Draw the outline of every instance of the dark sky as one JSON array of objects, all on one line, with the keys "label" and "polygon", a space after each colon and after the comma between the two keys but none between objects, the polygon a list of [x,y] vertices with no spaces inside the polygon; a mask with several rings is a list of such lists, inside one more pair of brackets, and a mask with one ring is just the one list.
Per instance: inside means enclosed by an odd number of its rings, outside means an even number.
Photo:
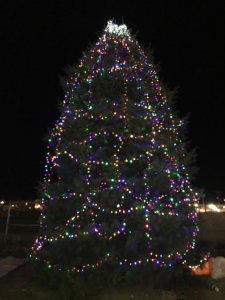
[{"label": "dark sky", "polygon": [[57,109],[57,102],[63,99],[63,92],[59,82],[59,75],[63,75],[63,70],[67,65],[76,63],[88,45],[90,41],[95,42],[98,38],[97,33],[102,30],[110,18],[115,18],[120,25],[122,19],[133,32],[138,31],[137,39],[142,44],[151,44],[154,51],[155,63],[160,62],[162,68],[159,76],[172,87],[179,86],[179,93],[177,107],[182,117],[189,112],[191,113],[188,135],[193,147],[198,147],[198,157],[196,162],[199,172],[194,184],[205,189],[207,194],[212,194],[218,191],[225,192],[225,186],[224,131],[225,127],[224,72],[223,24],[224,14],[222,1],[137,1],[133,6],[129,0],[127,7],[123,1],[89,1],[69,1],[65,0],[31,1],[15,1],[9,0],[1,3],[0,14],[0,42],[1,58],[0,70],[1,78],[0,89],[1,113],[0,174],[0,193],[20,195],[26,198],[32,197],[35,192],[36,181],[42,179],[44,170],[46,146],[42,141],[48,127],[52,127],[59,115]]}]

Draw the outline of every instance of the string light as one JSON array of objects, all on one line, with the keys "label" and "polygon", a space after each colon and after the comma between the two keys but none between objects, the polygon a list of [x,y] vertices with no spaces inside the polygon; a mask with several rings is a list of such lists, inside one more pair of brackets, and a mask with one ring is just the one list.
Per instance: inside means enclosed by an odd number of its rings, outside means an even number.
[{"label": "string light", "polygon": [[[108,242],[109,249],[115,238],[132,235],[133,233],[127,222],[134,213],[141,213],[143,217],[143,229],[148,257],[144,259],[136,258],[134,262],[127,258],[119,258],[108,253],[98,261],[94,263],[85,263],[80,266],[72,266],[66,271],[80,273],[89,268],[95,268],[107,261],[120,265],[137,266],[141,264],[154,263],[160,267],[170,267],[177,261],[185,263],[188,252],[195,247],[195,240],[199,229],[197,223],[197,214],[194,210],[194,205],[198,200],[198,196],[194,194],[182,159],[180,153],[185,157],[185,153],[182,141],[179,136],[179,129],[184,124],[183,120],[178,120],[174,116],[162,88],[159,84],[159,79],[152,65],[136,40],[131,35],[126,25],[118,25],[109,21],[102,35],[94,48],[88,51],[79,62],[77,70],[70,78],[67,83],[66,93],[60,117],[50,135],[45,169],[42,204],[42,218],[40,222],[41,232],[33,247],[32,257],[39,261],[43,261],[50,268],[54,268],[60,271],[65,267],[59,263],[55,264],[48,259],[42,257],[42,251],[46,243],[57,243],[61,240],[78,240],[83,236],[95,235]],[[183,254],[178,251],[171,253],[154,253],[154,235],[151,220],[152,215],[162,218],[179,218],[181,211],[185,208],[185,219],[191,226],[187,229],[186,248]],[[72,200],[77,203],[77,209],[71,212],[72,217],[54,228],[54,235],[48,228],[49,222],[46,208],[57,200]],[[63,163],[68,158],[68,164],[83,176],[83,180],[75,190],[72,188],[59,195],[53,189],[55,181],[59,186],[65,179],[62,173]],[[122,83],[119,87],[121,95],[112,99],[106,95],[96,99],[94,92],[95,85],[103,75],[110,77],[116,86],[116,82]],[[106,232],[102,228],[101,220],[106,219],[110,214],[121,220],[121,226],[111,232]],[[151,183],[150,177],[156,179],[161,175],[168,186],[166,193],[156,188]],[[118,199],[109,208],[104,200],[105,193],[115,192]],[[64,141],[72,128],[77,128],[68,145]],[[158,174],[158,167],[155,163],[159,164],[158,155],[164,164],[161,168],[161,174]],[[107,156],[103,148],[107,143],[111,145]],[[83,225],[85,221],[91,224],[90,230]],[[112,87],[112,82],[107,87],[109,96]],[[210,256],[209,252],[203,259],[206,260]],[[137,178],[141,178],[141,184],[136,182]],[[198,265],[189,267],[198,268],[203,261]],[[136,173],[130,176],[135,167]],[[80,136],[75,138],[79,130]],[[129,151],[134,146],[135,151]]]}]

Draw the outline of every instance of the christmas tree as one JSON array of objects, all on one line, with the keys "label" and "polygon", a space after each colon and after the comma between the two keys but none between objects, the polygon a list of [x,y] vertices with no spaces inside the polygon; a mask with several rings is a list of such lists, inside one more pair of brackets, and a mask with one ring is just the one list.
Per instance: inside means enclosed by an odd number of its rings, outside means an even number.
[{"label": "christmas tree", "polygon": [[45,268],[61,272],[80,273],[107,264],[116,267],[128,266],[132,268],[139,265],[154,264],[160,267],[171,267],[177,262],[186,263],[189,251],[195,248],[196,236],[198,231],[197,216],[193,206],[198,199],[194,193],[190,184],[191,162],[192,153],[187,151],[183,133],[184,123],[171,108],[172,102],[171,92],[160,84],[151,58],[142,49],[125,25],[118,26],[110,20],[97,43],[85,53],[79,63],[66,71],[69,75],[65,84],[65,98],[60,108],[60,117],[48,138],[49,144],[43,189],[41,229],[33,248],[32,256]]}]

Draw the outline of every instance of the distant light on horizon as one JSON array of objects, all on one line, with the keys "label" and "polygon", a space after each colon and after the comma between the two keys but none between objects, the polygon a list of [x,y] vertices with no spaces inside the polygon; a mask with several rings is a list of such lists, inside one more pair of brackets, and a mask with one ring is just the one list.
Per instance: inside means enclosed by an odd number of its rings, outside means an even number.
[{"label": "distant light on horizon", "polygon": [[220,212],[220,210],[221,209],[217,208],[217,206],[213,204],[209,204],[208,207],[214,211]]}]

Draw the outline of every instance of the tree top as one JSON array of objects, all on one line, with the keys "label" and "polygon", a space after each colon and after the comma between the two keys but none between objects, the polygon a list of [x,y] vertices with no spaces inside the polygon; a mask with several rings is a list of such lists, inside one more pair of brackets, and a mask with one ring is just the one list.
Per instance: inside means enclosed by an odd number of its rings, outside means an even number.
[{"label": "tree top", "polygon": [[108,32],[112,34],[122,35],[126,35],[129,36],[130,34],[129,30],[128,30],[126,25],[125,24],[121,25],[118,26],[118,25],[113,22],[113,20],[109,20],[105,29],[105,32]]}]

